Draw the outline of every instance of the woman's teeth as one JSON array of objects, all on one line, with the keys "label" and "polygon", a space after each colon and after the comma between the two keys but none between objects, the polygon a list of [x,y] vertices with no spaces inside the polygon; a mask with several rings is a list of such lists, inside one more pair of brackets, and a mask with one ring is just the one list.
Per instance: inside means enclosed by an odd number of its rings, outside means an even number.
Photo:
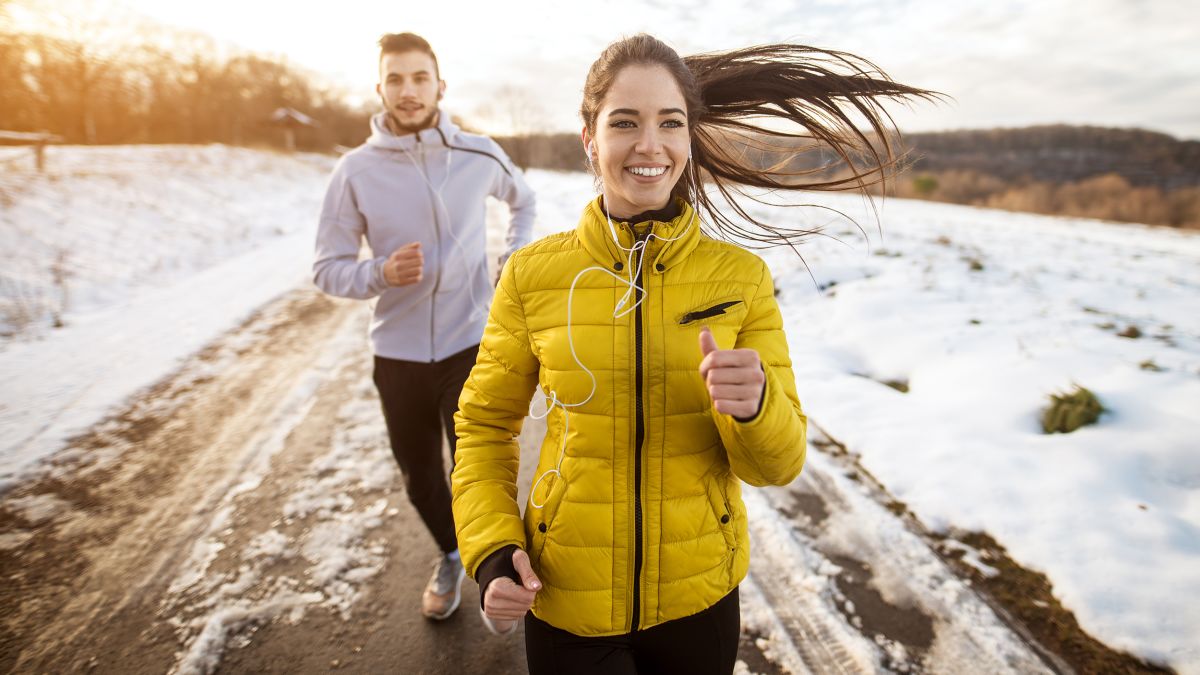
[{"label": "woman's teeth", "polygon": [[627,170],[637,175],[650,177],[662,175],[666,170],[667,167],[664,166],[660,167],[628,167]]}]

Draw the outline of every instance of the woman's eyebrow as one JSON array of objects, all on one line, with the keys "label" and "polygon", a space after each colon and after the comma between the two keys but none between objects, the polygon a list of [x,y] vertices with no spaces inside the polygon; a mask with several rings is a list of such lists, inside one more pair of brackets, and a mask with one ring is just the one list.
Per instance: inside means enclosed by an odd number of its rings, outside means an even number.
[{"label": "woman's eyebrow", "polygon": [[[627,108],[618,108],[609,112],[610,116],[622,114],[638,116],[638,110]],[[659,111],[659,115],[676,114],[686,115],[684,110],[677,108],[664,108]]]}]

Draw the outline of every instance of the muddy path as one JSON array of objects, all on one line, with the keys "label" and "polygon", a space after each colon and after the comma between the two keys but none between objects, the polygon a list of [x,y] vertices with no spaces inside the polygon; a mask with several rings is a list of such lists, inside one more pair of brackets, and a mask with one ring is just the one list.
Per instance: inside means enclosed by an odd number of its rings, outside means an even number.
[{"label": "muddy path", "polygon": [[[481,628],[476,586],[466,582],[462,610],[445,623],[426,622],[418,613],[419,595],[432,569],[436,549],[406,498],[386,438],[371,378],[364,305],[330,300],[310,290],[297,290],[272,304],[188,362],[183,368],[58,453],[42,476],[0,495],[0,672],[191,673],[294,672],[517,673],[525,670],[522,637],[492,637]],[[746,491],[755,553],[743,594],[742,672],[1030,672],[1067,670],[996,615],[901,516],[893,513],[834,454],[824,452],[818,435],[803,477],[789,487]],[[543,429],[530,419],[522,435],[523,495]]]}]

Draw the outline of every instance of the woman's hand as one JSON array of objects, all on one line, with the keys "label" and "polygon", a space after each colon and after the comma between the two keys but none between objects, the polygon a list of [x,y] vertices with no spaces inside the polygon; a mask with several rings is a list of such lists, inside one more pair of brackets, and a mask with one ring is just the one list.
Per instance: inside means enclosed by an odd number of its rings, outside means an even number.
[{"label": "woman's hand", "polygon": [[758,353],[752,349],[720,350],[711,332],[706,325],[700,331],[699,342],[703,359],[698,370],[704,379],[715,409],[719,412],[743,420],[751,419],[758,414],[765,383],[765,377]]},{"label": "woman's hand", "polygon": [[514,566],[522,581],[520,587],[508,577],[498,577],[489,584],[484,594],[484,614],[492,623],[494,629],[497,633],[504,634],[510,632],[531,608],[537,593],[542,586],[540,581],[532,569],[528,554],[523,550],[518,548],[513,553],[512,558]]}]

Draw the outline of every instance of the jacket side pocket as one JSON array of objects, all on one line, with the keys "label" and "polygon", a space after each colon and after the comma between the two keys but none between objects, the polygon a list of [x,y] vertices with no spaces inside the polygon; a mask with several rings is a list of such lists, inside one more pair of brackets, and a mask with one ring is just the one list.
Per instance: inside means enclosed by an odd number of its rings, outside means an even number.
[{"label": "jacket side pocket", "polygon": [[532,544],[530,552],[531,564],[536,568],[548,539],[566,488],[566,481],[558,473],[544,481],[550,485],[541,509],[532,507],[532,503],[537,495],[531,495],[531,502],[528,508],[532,515],[529,521],[531,527],[530,540]]}]

